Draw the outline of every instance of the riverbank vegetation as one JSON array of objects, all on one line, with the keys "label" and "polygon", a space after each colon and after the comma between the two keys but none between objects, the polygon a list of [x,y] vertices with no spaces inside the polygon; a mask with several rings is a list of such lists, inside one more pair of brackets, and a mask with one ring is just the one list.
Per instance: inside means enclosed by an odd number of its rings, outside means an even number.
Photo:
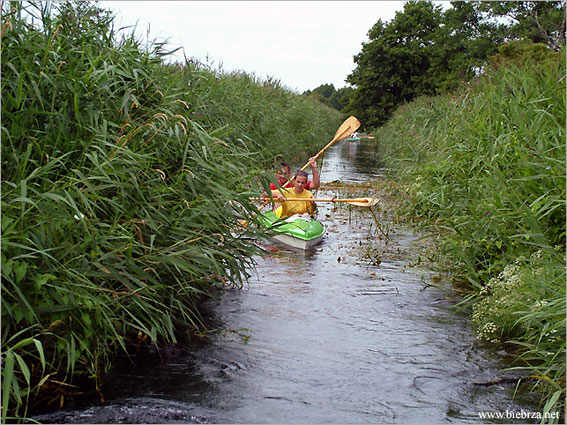
[{"label": "riverbank vegetation", "polygon": [[480,75],[451,94],[421,97],[399,108],[385,126],[374,131],[380,153],[388,167],[405,188],[399,195],[406,199],[405,210],[412,219],[427,227],[437,238],[441,262],[450,272],[451,279],[465,290],[478,337],[490,344],[506,344],[518,354],[514,368],[522,369],[542,395],[542,411],[562,411],[565,407],[565,310],[565,237],[566,233],[565,184],[565,148],[566,108],[565,52],[554,52],[543,45],[528,41],[504,44]]},{"label": "riverbank vegetation", "polygon": [[114,16],[86,2],[4,2],[2,13],[2,256],[2,421],[23,419],[38,402],[56,406],[87,380],[100,388],[100,376],[111,367],[113,355],[134,343],[169,344],[187,334],[203,331],[197,308],[203,297],[214,296],[215,288],[245,284],[252,262],[251,257],[258,252],[254,230],[239,225],[258,211],[248,199],[268,186],[278,154],[290,162],[306,160],[296,156],[299,144],[303,155],[313,154],[330,139],[343,119],[337,111],[299,96],[272,79],[263,80],[240,72],[224,73],[190,61],[182,65],[167,63],[167,45],[157,43],[143,44],[131,34],[121,34],[114,29]]}]

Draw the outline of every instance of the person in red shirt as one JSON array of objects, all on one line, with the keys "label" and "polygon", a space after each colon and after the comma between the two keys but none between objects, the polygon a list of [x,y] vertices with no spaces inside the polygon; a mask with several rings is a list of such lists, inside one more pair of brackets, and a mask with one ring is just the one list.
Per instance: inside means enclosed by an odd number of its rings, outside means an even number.
[{"label": "person in red shirt", "polygon": [[[290,180],[291,176],[290,168],[287,163],[280,163],[280,170],[276,174],[276,179],[279,186],[283,188],[291,188],[294,186]],[[320,188],[320,176],[317,167],[316,161],[312,158],[310,158],[309,163],[311,167],[312,171],[313,180],[306,183],[304,189],[309,190],[314,190]],[[277,190],[278,186],[276,184],[270,183],[270,190]]]}]

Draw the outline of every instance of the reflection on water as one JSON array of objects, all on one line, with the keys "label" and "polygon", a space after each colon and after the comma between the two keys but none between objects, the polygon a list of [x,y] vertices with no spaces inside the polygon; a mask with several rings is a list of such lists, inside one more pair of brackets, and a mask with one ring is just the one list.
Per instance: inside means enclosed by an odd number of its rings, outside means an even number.
[{"label": "reflection on water", "polygon": [[325,153],[324,160],[321,169],[321,182],[330,182],[338,180],[343,182],[358,183],[383,176],[382,169],[376,167],[376,156],[374,144],[369,143],[341,141],[336,143]]},{"label": "reflection on water", "polygon": [[[397,228],[388,242],[380,241],[381,263],[371,262],[363,255],[366,239],[378,241],[371,218],[364,209],[352,210],[320,204],[320,217],[325,217],[327,233],[322,244],[307,252],[286,249],[277,245],[266,246],[278,255],[257,257],[257,266],[249,285],[241,290],[228,289],[220,299],[207,302],[206,309],[211,325],[222,331],[192,345],[163,350],[160,356],[147,353],[138,357],[136,365],[120,364],[103,388],[108,404],[42,417],[45,422],[92,423],[412,423],[482,422],[478,412],[535,409],[533,402],[512,400],[513,387],[509,385],[483,385],[512,375],[503,370],[505,357],[476,345],[468,317],[451,309],[456,297],[447,287],[431,287],[433,272],[418,267],[408,248],[417,237],[410,229]],[[322,181],[344,180],[360,182],[380,175],[361,161],[369,156],[367,149],[359,143],[338,145],[330,149],[323,165]]]}]

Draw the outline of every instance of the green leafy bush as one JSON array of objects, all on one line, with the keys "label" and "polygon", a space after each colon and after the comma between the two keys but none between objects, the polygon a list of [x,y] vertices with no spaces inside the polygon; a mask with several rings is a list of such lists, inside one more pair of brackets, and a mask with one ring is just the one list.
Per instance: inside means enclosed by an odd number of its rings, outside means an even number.
[{"label": "green leafy bush", "polygon": [[565,266],[562,257],[562,246],[555,249],[538,249],[529,258],[519,257],[514,263],[507,265],[499,275],[493,278],[481,289],[478,300],[473,306],[473,321],[478,331],[478,337],[491,343],[510,342],[523,348],[517,368],[529,370],[538,381],[536,386],[551,400],[555,399],[555,403],[546,403],[546,411],[555,410],[561,405],[559,397],[564,396],[565,384],[565,371],[566,329]]},{"label": "green leafy bush", "polygon": [[[501,273],[489,280],[479,293],[481,297],[473,306],[473,322],[479,329],[479,338],[492,342],[506,341],[512,336],[537,330],[550,341],[560,341],[560,337],[565,334],[565,319],[557,316],[564,316],[565,303],[564,280],[564,268],[561,262],[561,254],[553,250],[538,249],[528,258],[520,257],[513,263],[507,265]],[[547,317],[547,313],[551,311],[550,307],[556,300],[561,302],[555,304],[556,310],[554,315]],[[545,320],[537,320],[545,312]],[[556,325],[560,328],[549,328]],[[555,320],[549,321],[550,317]]]}]

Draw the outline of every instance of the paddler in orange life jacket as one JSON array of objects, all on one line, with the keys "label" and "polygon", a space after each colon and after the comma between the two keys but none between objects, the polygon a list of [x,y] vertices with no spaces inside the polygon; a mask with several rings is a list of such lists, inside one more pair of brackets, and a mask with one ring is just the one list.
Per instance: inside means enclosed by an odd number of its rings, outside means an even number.
[{"label": "paddler in orange life jacket", "polygon": [[[279,187],[288,188],[294,187],[290,180],[291,176],[290,168],[288,164],[281,162],[280,165],[280,169],[276,173],[276,179]],[[314,190],[320,188],[320,177],[316,162],[313,158],[309,158],[309,163],[312,169],[313,181],[308,180],[306,185],[304,189],[309,190]],[[277,185],[273,183],[270,184],[270,189],[273,190],[279,189]]]},{"label": "paddler in orange life jacket", "polygon": [[[298,214],[301,215],[306,214],[310,215],[314,213],[314,202],[307,201],[313,198],[313,196],[305,187],[308,181],[308,174],[302,170],[298,170],[295,174],[293,181],[292,179],[293,188],[285,188],[272,190],[272,197],[277,201],[282,203],[281,206],[276,209],[276,215],[281,218],[286,218],[292,215]],[[286,198],[301,198],[306,200],[286,201]]]}]

